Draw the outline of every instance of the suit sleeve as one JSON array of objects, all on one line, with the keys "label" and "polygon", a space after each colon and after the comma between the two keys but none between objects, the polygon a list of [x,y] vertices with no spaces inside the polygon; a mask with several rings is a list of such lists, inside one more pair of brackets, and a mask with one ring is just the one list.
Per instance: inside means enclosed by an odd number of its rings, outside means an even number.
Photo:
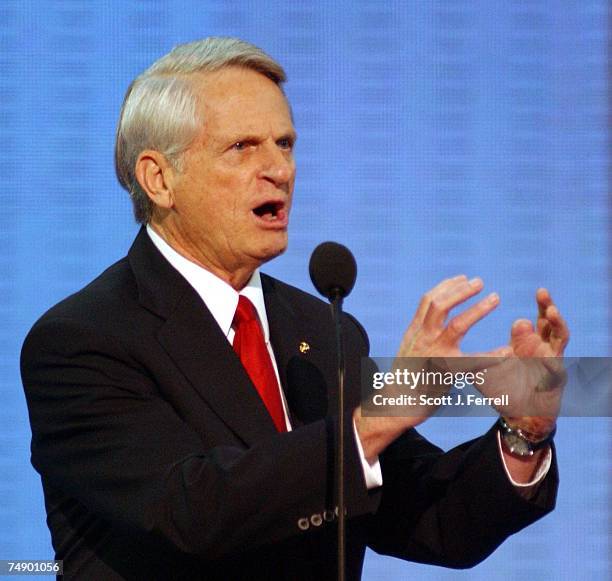
[{"label": "suit sleeve", "polygon": [[381,457],[384,484],[381,503],[370,528],[369,544],[377,552],[415,561],[457,568],[467,568],[479,563],[495,550],[505,539],[553,510],[558,486],[558,474],[553,452],[553,462],[548,474],[529,500],[525,499],[509,481],[504,471],[497,444],[496,427],[494,426],[482,437],[463,444],[445,453],[412,430],[392,444]]},{"label": "suit sleeve", "polygon": [[[298,526],[301,519],[333,510],[333,458],[335,424],[333,418],[322,419],[288,433],[274,435],[249,447],[234,445],[206,447],[199,436],[161,395],[155,380],[131,354],[121,337],[104,335],[82,323],[65,318],[46,318],[35,326],[24,343],[21,365],[32,429],[32,463],[48,484],[82,503],[93,514],[134,535],[150,538],[186,553],[216,559],[306,533]],[[347,474],[348,478],[347,503],[350,515],[370,514],[376,508],[376,499],[365,487],[355,443],[347,433]]]},{"label": "suit sleeve", "polygon": [[[484,436],[461,445],[445,453],[425,439],[413,428],[390,445],[380,456],[383,483],[380,505],[370,523],[368,545],[378,552],[409,560],[457,568],[467,568],[479,563],[495,550],[505,539],[553,510],[558,486],[558,474],[554,452],[552,464],[548,473],[529,499],[513,486],[505,471],[498,447],[497,430],[494,425]],[[353,318],[358,333],[367,342],[366,330]]]}]

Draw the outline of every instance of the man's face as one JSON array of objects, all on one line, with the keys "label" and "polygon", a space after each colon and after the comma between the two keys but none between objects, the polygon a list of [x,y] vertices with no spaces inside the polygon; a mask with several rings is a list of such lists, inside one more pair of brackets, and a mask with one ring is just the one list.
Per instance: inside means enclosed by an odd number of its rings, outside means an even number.
[{"label": "man's face", "polygon": [[295,175],[293,148],[296,136],[286,98],[273,81],[252,70],[234,67],[196,77],[195,85],[204,122],[202,131],[184,155],[182,168],[173,185],[174,205],[172,216],[173,237],[190,256],[217,274],[251,270],[283,252],[287,245],[287,228]]}]

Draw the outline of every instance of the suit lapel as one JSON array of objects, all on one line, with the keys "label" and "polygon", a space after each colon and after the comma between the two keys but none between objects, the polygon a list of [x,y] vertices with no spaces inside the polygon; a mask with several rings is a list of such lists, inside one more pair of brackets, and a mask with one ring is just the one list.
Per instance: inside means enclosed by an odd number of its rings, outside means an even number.
[{"label": "suit lapel", "polygon": [[287,385],[287,363],[297,350],[298,332],[298,319],[293,308],[286,298],[280,295],[277,291],[274,279],[262,274],[261,277],[271,342],[276,361],[282,388],[286,393]]},{"label": "suit lapel", "polygon": [[231,346],[197,293],[157,250],[143,228],[129,252],[128,258],[138,284],[141,304],[164,319],[156,338],[192,386],[234,433],[248,445],[262,438],[277,433],[274,425],[263,403]]},{"label": "suit lapel", "polygon": [[276,429],[260,397],[235,353],[214,319],[197,294],[193,291],[185,294],[158,334],[158,339],[175,363],[202,397],[234,432],[249,445],[263,437],[275,434]]},{"label": "suit lapel", "polygon": [[289,409],[292,426],[295,427],[326,417],[328,409],[328,399],[333,396],[333,386],[328,385],[327,355],[333,351],[333,345],[328,345],[328,339],[322,331],[321,321],[312,321],[307,314],[301,311],[299,306],[289,301],[288,294],[276,280],[262,274],[262,284],[270,332],[270,338],[278,367],[281,383]]}]

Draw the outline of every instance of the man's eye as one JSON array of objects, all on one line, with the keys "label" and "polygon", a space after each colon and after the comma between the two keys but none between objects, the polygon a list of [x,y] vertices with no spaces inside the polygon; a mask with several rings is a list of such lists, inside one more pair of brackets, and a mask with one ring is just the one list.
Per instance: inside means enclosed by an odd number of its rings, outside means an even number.
[{"label": "man's eye", "polygon": [[239,151],[240,151],[244,150],[247,146],[247,142],[245,141],[238,141],[232,145],[232,149]]},{"label": "man's eye", "polygon": [[289,138],[282,138],[277,141],[277,145],[282,149],[286,149],[291,150],[293,147],[293,140]]}]

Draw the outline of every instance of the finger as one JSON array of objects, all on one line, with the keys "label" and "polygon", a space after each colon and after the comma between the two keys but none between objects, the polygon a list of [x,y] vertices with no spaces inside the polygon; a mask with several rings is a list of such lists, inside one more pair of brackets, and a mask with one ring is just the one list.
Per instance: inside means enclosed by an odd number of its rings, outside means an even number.
[{"label": "finger", "polygon": [[567,325],[546,289],[539,289],[537,295],[539,311],[539,316],[537,324],[538,333],[544,341],[549,342],[553,350],[558,354],[562,352],[569,341],[569,329]]},{"label": "finger", "polygon": [[411,344],[416,334],[422,327],[423,321],[433,299],[457,282],[467,281],[466,275],[458,275],[444,280],[424,294],[422,298],[415,314],[406,331],[402,340],[402,345],[399,350],[405,350],[402,346]]},{"label": "finger", "polygon": [[550,341],[553,348],[558,354],[565,348],[569,341],[569,329],[565,321],[556,306],[553,304],[546,309],[546,317],[549,323],[550,329]]},{"label": "finger", "polygon": [[450,310],[479,293],[483,287],[483,281],[479,278],[475,278],[469,281],[458,281],[454,283],[444,292],[440,292],[437,296],[433,298],[428,310],[423,321],[423,326],[426,330],[431,331],[437,330],[442,328]]},{"label": "finger", "polygon": [[497,307],[499,303],[499,297],[496,293],[492,293],[487,297],[480,301],[452,319],[447,326],[443,333],[443,340],[450,345],[457,345],[470,328]]},{"label": "finger", "polygon": [[559,311],[557,307],[553,304],[548,307],[545,314],[546,318],[555,330],[564,330],[567,328],[566,324]]},{"label": "finger", "polygon": [[550,333],[550,328],[549,321],[544,317],[538,317],[536,324],[536,329],[538,334],[546,340]]},{"label": "finger", "polygon": [[422,296],[414,318],[412,323],[422,324],[426,314],[433,299],[441,293],[445,292],[449,287],[458,282],[467,281],[467,276],[463,275],[457,275],[457,276],[446,279],[441,282]]},{"label": "finger", "polygon": [[539,288],[536,292],[536,300],[538,308],[538,313],[536,325],[537,331],[540,336],[548,338],[550,331],[546,317],[546,310],[552,303],[552,299],[547,289],[543,288]]},{"label": "finger", "polygon": [[552,328],[550,322],[547,318],[539,318],[537,322],[537,334],[541,337],[543,341],[548,342],[551,336]]},{"label": "finger", "polygon": [[533,324],[528,319],[519,319],[512,324],[510,342],[517,356],[522,357],[526,356],[533,357],[538,351],[539,347],[543,344],[540,335],[534,332]]},{"label": "finger", "polygon": [[546,309],[554,303],[551,296],[547,289],[543,288],[539,288],[536,292],[536,300],[538,307],[538,318],[545,318]]},{"label": "finger", "polygon": [[515,340],[526,335],[534,333],[534,328],[532,322],[527,319],[517,319],[513,324],[511,328],[511,340]]},{"label": "finger", "polygon": [[[558,313],[557,308],[552,303],[547,301],[548,305],[544,310],[538,314],[538,320],[537,325],[538,333],[543,341],[550,342],[550,339],[553,332],[553,326],[551,316],[556,317],[555,313]],[[558,318],[554,320],[558,322]]]},{"label": "finger", "polygon": [[536,323],[536,327],[539,335],[547,342],[550,335],[551,329],[546,316],[546,309],[552,305],[553,301],[547,289],[543,288],[539,288],[536,292],[536,301],[538,305],[538,319]]}]

